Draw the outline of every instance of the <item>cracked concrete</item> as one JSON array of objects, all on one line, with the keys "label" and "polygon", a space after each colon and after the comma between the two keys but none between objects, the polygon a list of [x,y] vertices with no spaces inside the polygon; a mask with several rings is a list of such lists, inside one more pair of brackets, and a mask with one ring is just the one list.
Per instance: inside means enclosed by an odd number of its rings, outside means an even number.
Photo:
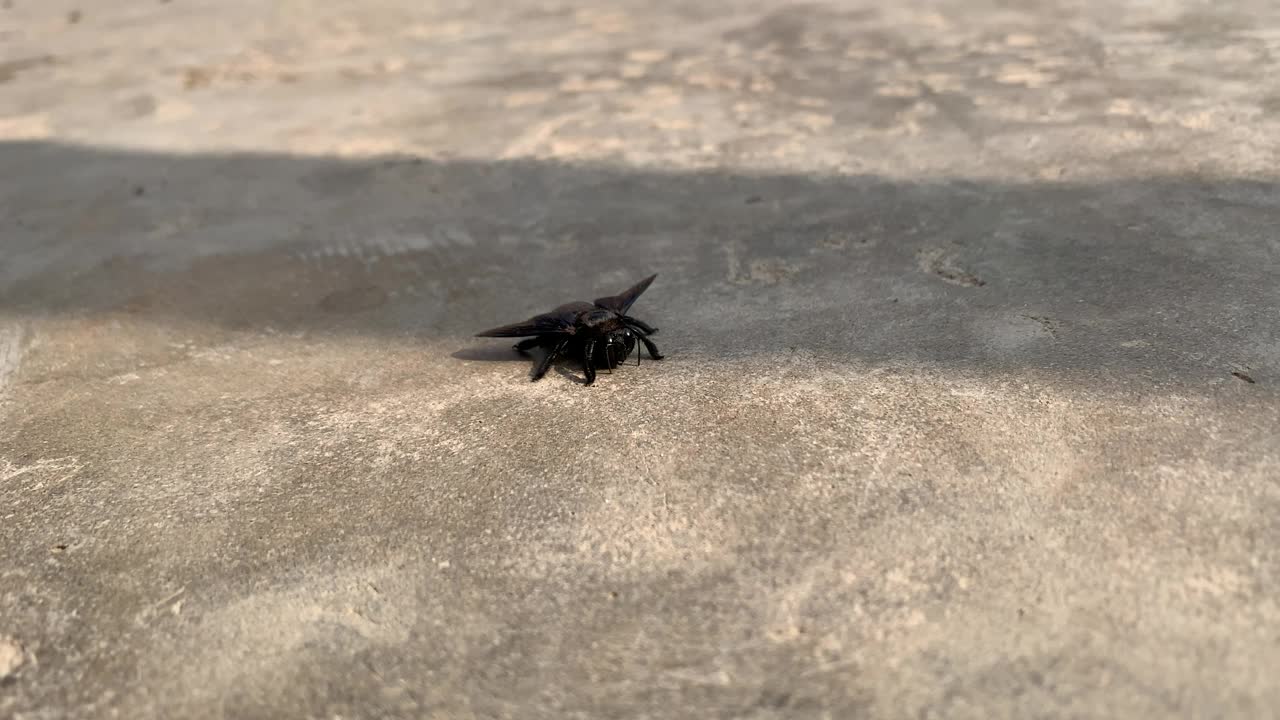
[{"label": "cracked concrete", "polygon": [[[1280,305],[1280,91],[1280,12],[1273,3],[923,2],[742,3],[406,2],[9,2],[0,9],[0,717],[746,718],[1272,716],[1280,698]],[[530,384],[528,361],[472,333],[574,300],[614,293],[653,271],[660,277],[635,307],[668,357],[576,384],[573,364]]]}]

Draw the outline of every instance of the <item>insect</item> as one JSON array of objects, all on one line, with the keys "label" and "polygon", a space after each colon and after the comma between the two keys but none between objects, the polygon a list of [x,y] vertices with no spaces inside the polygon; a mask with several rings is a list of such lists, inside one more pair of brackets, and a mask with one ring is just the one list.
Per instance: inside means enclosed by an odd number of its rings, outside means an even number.
[{"label": "insect", "polygon": [[642,344],[653,359],[660,360],[664,357],[648,337],[659,330],[627,314],[631,306],[656,278],[656,274],[644,279],[619,295],[600,298],[591,303],[579,301],[568,303],[524,321],[479,332],[476,337],[512,337],[527,338],[515,344],[514,349],[523,354],[535,347],[545,348],[548,352],[535,366],[530,380],[537,381],[543,377],[557,358],[564,356],[578,357],[583,363],[587,386],[595,381],[597,367],[613,368],[626,359],[634,348],[640,363],[640,354],[636,343]]}]

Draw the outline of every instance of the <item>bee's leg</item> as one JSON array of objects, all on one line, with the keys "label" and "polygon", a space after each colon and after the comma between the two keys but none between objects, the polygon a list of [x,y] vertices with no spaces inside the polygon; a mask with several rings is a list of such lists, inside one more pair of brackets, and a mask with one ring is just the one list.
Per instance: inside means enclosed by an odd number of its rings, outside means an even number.
[{"label": "bee's leg", "polygon": [[583,359],[585,378],[585,385],[591,385],[596,380],[596,374],[593,356],[596,344],[595,339],[586,341],[585,346]]},{"label": "bee's leg", "polygon": [[638,339],[642,342],[649,353],[654,360],[661,360],[664,356],[659,351],[656,345],[644,335],[637,335]]},{"label": "bee's leg", "polygon": [[526,354],[529,349],[536,347],[544,343],[544,339],[542,336],[538,336],[522,340],[513,346],[516,351],[522,354]]},{"label": "bee's leg", "polygon": [[542,378],[548,371],[556,359],[564,350],[568,343],[568,340],[562,340],[550,348],[545,356],[536,365],[531,377],[531,381],[536,381]]},{"label": "bee's leg", "polygon": [[658,329],[653,327],[642,321],[629,316],[624,316],[623,321],[646,334],[653,334],[658,332]]}]

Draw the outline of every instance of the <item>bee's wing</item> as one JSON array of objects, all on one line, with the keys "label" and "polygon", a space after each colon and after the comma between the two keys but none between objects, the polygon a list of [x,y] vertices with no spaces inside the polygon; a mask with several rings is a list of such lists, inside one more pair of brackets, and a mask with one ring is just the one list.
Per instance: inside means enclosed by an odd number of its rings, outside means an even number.
[{"label": "bee's wing", "polygon": [[563,305],[547,313],[541,314],[522,322],[502,326],[478,333],[476,337],[530,337],[539,335],[554,334],[572,335],[576,333],[577,320],[583,311],[593,309],[591,305],[581,302]]},{"label": "bee's wing", "polygon": [[642,280],[621,294],[597,299],[593,302],[596,306],[611,310],[621,315],[625,314],[638,298],[649,286],[658,275],[654,274]]}]

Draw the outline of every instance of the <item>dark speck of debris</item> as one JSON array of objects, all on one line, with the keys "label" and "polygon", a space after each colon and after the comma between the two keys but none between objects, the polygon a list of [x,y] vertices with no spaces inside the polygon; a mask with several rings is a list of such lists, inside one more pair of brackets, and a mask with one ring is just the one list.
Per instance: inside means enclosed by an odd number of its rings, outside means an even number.
[{"label": "dark speck of debris", "polygon": [[891,298],[890,302],[895,304],[899,302],[898,298]]},{"label": "dark speck of debris", "polygon": [[212,81],[212,77],[209,71],[199,68],[187,68],[184,72],[183,86],[184,90],[193,90],[202,88],[208,86]]},{"label": "dark speck of debris", "polygon": [[941,267],[934,270],[935,273],[946,281],[961,285],[973,287],[980,287],[985,285],[986,281],[968,272],[948,267]]},{"label": "dark speck of debris", "polygon": [[133,192],[134,196],[139,197],[145,195],[145,187],[140,185],[134,187]]},{"label": "dark speck of debris", "polygon": [[1057,331],[1059,324],[1057,320],[1047,317],[1023,314],[1021,317],[1031,320],[1040,324],[1044,331],[1052,338],[1056,340],[1058,338]]},{"label": "dark speck of debris", "polygon": [[51,548],[51,552],[58,553],[64,552],[68,549],[68,545],[60,543],[55,545]]},{"label": "dark speck of debris", "polygon": [[947,260],[940,249],[926,249],[917,253],[922,270],[933,274],[950,283],[971,287],[981,287],[985,285],[986,281],[974,274],[956,266]]},{"label": "dark speck of debris", "polygon": [[37,57],[28,57],[15,60],[0,62],[0,83],[5,83],[10,81],[20,73],[25,71],[44,66],[52,65],[56,62],[53,56],[39,56]]},{"label": "dark speck of debris", "polygon": [[73,10],[68,13],[67,18],[67,22],[70,24],[75,24],[79,23],[83,16],[80,10]]},{"label": "dark speck of debris", "polygon": [[763,198],[758,195],[752,195],[745,200],[746,204],[756,204],[762,202]]},{"label": "dark speck of debris", "polygon": [[1244,372],[1240,371],[1232,371],[1231,374],[1238,379],[1245,382],[1249,384],[1254,384],[1256,383],[1255,379],[1248,374]]},{"label": "dark speck of debris", "polygon": [[764,707],[779,710],[786,708],[791,702],[792,698],[790,692],[781,691],[766,690],[761,695],[757,703],[759,707]]}]

